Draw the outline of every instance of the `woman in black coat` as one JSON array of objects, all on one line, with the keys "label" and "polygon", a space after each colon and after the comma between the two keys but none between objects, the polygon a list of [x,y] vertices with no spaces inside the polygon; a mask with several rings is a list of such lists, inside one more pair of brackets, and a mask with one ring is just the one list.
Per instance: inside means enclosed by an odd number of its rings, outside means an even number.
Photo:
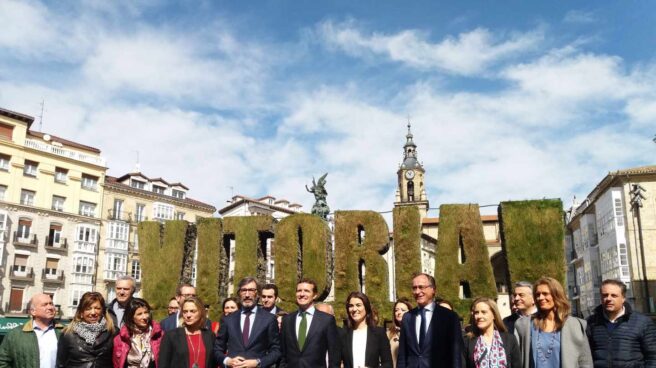
[{"label": "woman in black coat", "polygon": [[392,360],[389,341],[383,327],[376,327],[376,322],[369,299],[366,295],[360,292],[351,292],[346,300],[347,326],[344,335],[344,340],[342,343],[342,362],[344,368],[371,367],[375,367],[392,368]]},{"label": "woman in black coat", "polygon": [[61,368],[112,368],[113,339],[115,334],[115,329],[113,322],[106,309],[103,296],[96,292],[87,292],[81,297],[73,320],[64,330],[58,341],[56,367]]},{"label": "woman in black coat", "polygon": [[206,321],[204,305],[201,300],[196,297],[189,297],[183,301],[180,307],[180,313],[183,319],[183,326],[167,332],[165,334],[160,347],[158,366],[160,368],[215,368],[217,364],[214,361],[212,351],[215,338],[213,332],[206,327]]},{"label": "woman in black coat", "polygon": [[471,331],[465,335],[464,340],[462,364],[463,368],[521,368],[521,355],[518,343],[514,335],[508,333],[499,314],[497,306],[494,300],[485,297],[481,297],[474,300],[471,307],[470,321]]}]

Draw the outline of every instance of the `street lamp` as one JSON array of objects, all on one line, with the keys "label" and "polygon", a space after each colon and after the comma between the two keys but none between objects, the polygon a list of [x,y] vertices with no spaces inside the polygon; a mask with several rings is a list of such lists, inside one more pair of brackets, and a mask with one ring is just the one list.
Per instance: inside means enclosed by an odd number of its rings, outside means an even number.
[{"label": "street lamp", "polygon": [[632,188],[630,192],[630,202],[635,214],[637,221],[639,241],[641,257],[643,280],[643,286],[645,294],[645,310],[647,313],[651,313],[650,297],[648,279],[646,271],[645,256],[641,223],[640,208],[643,206],[641,202],[647,198],[642,194],[647,191],[639,184],[632,184]]}]

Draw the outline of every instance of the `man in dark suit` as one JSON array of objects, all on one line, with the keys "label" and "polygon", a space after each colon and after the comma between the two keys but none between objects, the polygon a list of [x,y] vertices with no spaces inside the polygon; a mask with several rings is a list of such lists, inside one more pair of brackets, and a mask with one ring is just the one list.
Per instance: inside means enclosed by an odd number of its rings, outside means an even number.
[{"label": "man in dark suit", "polygon": [[213,353],[216,361],[223,367],[235,367],[239,368],[256,367],[271,367],[280,359],[280,347],[278,325],[274,315],[257,306],[260,289],[256,279],[252,277],[246,277],[238,283],[238,292],[242,307],[239,313],[236,312],[224,317],[213,347]]},{"label": "man in dark suit", "polygon": [[397,368],[427,368],[437,366],[444,368],[461,368],[462,333],[458,315],[452,311],[438,305],[433,301],[436,293],[435,280],[431,275],[420,273],[413,278],[412,285],[413,296],[417,303],[417,307],[405,314],[402,321],[397,362]]},{"label": "man in dark suit", "polygon": [[275,315],[279,312],[282,312],[283,310],[279,308],[276,304],[278,297],[278,288],[275,284],[271,283],[263,285],[261,293],[260,298],[262,304],[262,308],[267,311],[274,315]]},{"label": "man in dark suit", "polygon": [[[189,284],[180,284],[176,289],[176,295],[175,297],[178,302],[179,308],[177,312],[170,315],[159,323],[163,331],[169,331],[179,327],[180,313],[181,308],[182,310],[182,304],[185,299],[189,297],[196,297],[196,291],[195,287]],[[208,319],[206,326],[210,326],[211,322],[210,323]]]},{"label": "man in dark suit", "polygon": [[[339,359],[340,355],[338,337],[335,320],[333,316],[317,310],[314,306],[314,300],[317,296],[317,284],[312,280],[303,278],[297,285],[296,292],[296,302],[299,307],[298,311],[289,314],[283,318],[281,330],[281,340],[282,354],[281,367],[298,368],[312,368],[325,367],[327,362],[329,368],[338,368],[340,363]],[[325,361],[328,356],[328,362]]]}]

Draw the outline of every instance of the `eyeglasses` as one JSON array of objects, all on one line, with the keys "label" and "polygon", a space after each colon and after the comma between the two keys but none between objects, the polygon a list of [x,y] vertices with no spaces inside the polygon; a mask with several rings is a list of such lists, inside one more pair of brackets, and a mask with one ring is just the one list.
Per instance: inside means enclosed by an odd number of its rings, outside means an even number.
[{"label": "eyeglasses", "polygon": [[257,289],[255,288],[241,288],[239,291],[242,293],[256,293],[257,291]]},{"label": "eyeglasses", "polygon": [[415,285],[417,286],[412,286],[412,290],[415,291],[424,291],[424,290],[429,288],[433,288],[433,286],[429,285]]}]

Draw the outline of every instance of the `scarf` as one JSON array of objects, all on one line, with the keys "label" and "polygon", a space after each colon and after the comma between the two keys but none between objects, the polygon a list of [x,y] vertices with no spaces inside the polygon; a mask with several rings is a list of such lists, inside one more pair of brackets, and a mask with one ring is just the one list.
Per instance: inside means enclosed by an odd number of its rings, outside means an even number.
[{"label": "scarf", "polygon": [[127,359],[127,366],[129,367],[148,368],[153,358],[152,354],[152,349],[150,344],[152,327],[148,331],[141,333],[137,333],[133,334],[130,340],[130,348]]},{"label": "scarf", "polygon": [[100,333],[106,330],[106,327],[104,319],[99,322],[93,323],[88,323],[80,321],[74,324],[73,329],[74,332],[84,339],[87,344],[93,345],[96,339]]},{"label": "scarf", "polygon": [[494,329],[494,334],[490,346],[487,346],[482,335],[478,337],[474,349],[474,360],[476,368],[505,368],[508,366],[507,359],[503,346],[503,342],[498,331]]}]

